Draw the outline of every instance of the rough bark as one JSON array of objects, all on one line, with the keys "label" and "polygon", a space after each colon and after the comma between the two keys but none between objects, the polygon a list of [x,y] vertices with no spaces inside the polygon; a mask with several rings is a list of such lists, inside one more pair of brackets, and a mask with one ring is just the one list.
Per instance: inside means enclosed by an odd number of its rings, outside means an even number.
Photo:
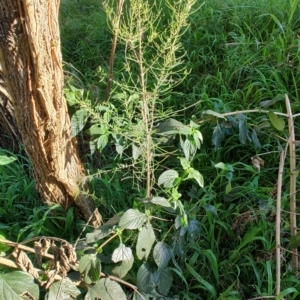
[{"label": "rough bark", "polygon": [[[0,0],[0,71],[5,83],[5,90],[13,106],[18,128],[24,145],[33,166],[37,188],[46,203],[58,203],[66,209],[75,203],[80,209],[86,219],[91,217],[94,210],[93,201],[81,192],[83,185],[84,171],[70,133],[70,121],[68,115],[66,102],[63,93],[63,74],[58,19],[59,0]],[[95,226],[99,225],[101,216],[96,213],[92,222]]]}]

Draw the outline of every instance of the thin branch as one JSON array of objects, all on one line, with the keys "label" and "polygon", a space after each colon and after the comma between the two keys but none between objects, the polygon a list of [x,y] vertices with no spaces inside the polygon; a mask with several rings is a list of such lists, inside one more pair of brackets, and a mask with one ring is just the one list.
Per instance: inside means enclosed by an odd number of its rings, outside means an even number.
[{"label": "thin branch", "polygon": [[280,288],[281,282],[281,240],[280,236],[281,230],[281,202],[282,186],[282,182],[284,166],[284,162],[286,154],[285,151],[282,151],[280,156],[280,160],[278,174],[277,194],[276,215],[276,294],[277,296],[280,292],[281,286]]},{"label": "thin branch", "polygon": [[124,0],[118,0],[117,17],[116,23],[112,25],[114,29],[114,34],[113,38],[112,45],[111,53],[109,63],[109,69],[107,81],[106,94],[105,99],[106,97],[106,101],[108,100],[110,95],[111,89],[111,85],[113,73],[114,64],[116,47],[117,43],[117,40],[119,32],[120,22],[123,8],[124,2]]},{"label": "thin branch", "polygon": [[[271,112],[267,110],[253,109],[254,110],[249,110],[237,111],[225,113],[219,113],[224,117],[225,117],[233,115],[249,113],[267,113]],[[279,112],[272,112],[276,115],[287,117],[288,117],[288,114],[283,113]],[[202,120],[201,119],[198,123],[200,124],[209,121],[206,119]],[[213,120],[216,117],[212,117]]]},{"label": "thin branch", "polygon": [[[287,94],[285,94],[285,99],[288,116],[289,134],[289,139],[288,139],[290,154],[290,211],[290,223],[291,237],[297,236],[297,219],[295,214],[296,210],[296,177],[295,173],[296,165],[296,160],[295,151],[296,153],[295,144],[295,135],[294,122],[291,108],[290,101]],[[294,248],[290,250],[293,252],[292,257],[292,269],[297,271],[298,267],[298,248]]]},{"label": "thin branch", "polygon": [[[97,207],[94,211],[94,212],[89,218],[85,225],[81,231],[74,245],[74,247],[75,249],[77,245],[80,239],[80,238],[87,227],[96,213],[98,212],[98,208]],[[101,227],[101,224],[100,225]]]}]

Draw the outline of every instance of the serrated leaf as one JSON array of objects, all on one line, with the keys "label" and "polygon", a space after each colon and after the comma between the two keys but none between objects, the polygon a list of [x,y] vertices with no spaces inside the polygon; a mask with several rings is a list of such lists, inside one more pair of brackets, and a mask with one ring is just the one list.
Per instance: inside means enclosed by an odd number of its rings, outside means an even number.
[{"label": "serrated leaf", "polygon": [[76,287],[75,283],[68,278],[64,278],[60,281],[53,283],[50,287],[45,299],[48,300],[58,300],[56,299],[63,300],[71,300],[76,299],[77,296],[81,294],[81,291]]},{"label": "serrated leaf", "polygon": [[72,137],[75,137],[84,127],[87,121],[88,117],[88,112],[85,110],[78,110],[72,115],[71,120],[71,133]]},{"label": "serrated leaf", "polygon": [[155,287],[157,282],[156,282],[154,277],[153,272],[151,272],[150,268],[147,263],[143,263],[145,264],[142,264],[138,271],[137,276],[137,286],[139,291],[147,294],[151,292]]},{"label": "serrated leaf", "polygon": [[154,197],[151,199],[151,203],[154,204],[165,207],[172,207],[168,200],[163,197]]},{"label": "serrated leaf", "polygon": [[113,281],[108,278],[104,278],[106,279],[101,279],[94,285],[92,285],[88,286],[88,290],[86,296],[85,295],[85,300],[93,300],[97,299],[106,300],[125,300],[127,299],[125,294],[121,287],[117,282]]},{"label": "serrated leaf", "polygon": [[112,257],[112,259],[115,263],[121,261],[122,261],[121,265],[114,268],[113,267],[112,273],[117,276],[121,278],[125,276],[132,266],[134,261],[134,257],[133,257],[131,248],[127,247],[123,244],[120,244],[118,248],[114,250]]},{"label": "serrated leaf", "polygon": [[119,224],[120,227],[126,229],[136,229],[140,227],[147,221],[147,217],[145,214],[141,213],[138,210],[130,209],[126,211],[121,218]]},{"label": "serrated leaf", "polygon": [[138,235],[138,238],[136,246],[136,252],[137,256],[140,260],[145,259],[147,260],[154,242],[155,242],[155,236],[154,231],[152,225],[149,223],[142,227],[142,228]]},{"label": "serrated leaf", "polygon": [[120,261],[127,260],[129,260],[133,258],[132,251],[130,247],[126,247],[123,243],[121,243],[118,248],[116,248],[113,252],[112,257],[112,261],[116,263]]},{"label": "serrated leaf", "polygon": [[184,142],[182,148],[184,153],[187,160],[190,160],[190,157],[193,157],[195,154],[197,150],[197,148],[194,141],[187,138]]},{"label": "serrated leaf", "polygon": [[269,119],[272,124],[277,130],[282,131],[284,129],[285,125],[285,121],[281,118],[277,116],[274,112],[269,112],[268,115]]},{"label": "serrated leaf", "polygon": [[113,227],[118,224],[121,218],[121,215],[117,214],[114,216],[101,226],[96,229],[91,233],[88,233],[86,236],[86,242],[89,243],[94,243],[110,234],[113,230]]},{"label": "serrated leaf", "polygon": [[217,125],[214,129],[212,137],[212,141],[215,147],[215,148],[219,148],[221,146],[221,142],[224,140],[225,136],[225,128],[220,126],[221,125]]},{"label": "serrated leaf", "polygon": [[112,269],[112,274],[120,278],[123,278],[128,272],[131,269],[134,262],[134,259],[133,256],[131,260],[126,260],[122,261],[120,265]]},{"label": "serrated leaf", "polygon": [[186,170],[189,168],[190,168],[190,163],[186,158],[180,157],[180,162],[183,169]]},{"label": "serrated leaf", "polygon": [[170,269],[168,268],[164,268],[166,269],[158,269],[157,271],[159,274],[158,286],[158,290],[162,295],[167,296],[168,293],[172,285],[173,279],[173,275]]},{"label": "serrated leaf", "polygon": [[203,177],[200,172],[196,170],[193,168],[189,168],[188,171],[188,178],[186,179],[195,179],[199,185],[200,187],[204,187],[204,181]]},{"label": "serrated leaf", "polygon": [[11,300],[22,300],[21,295],[27,292],[35,300],[39,300],[39,289],[38,285],[34,283],[33,277],[28,274],[24,272],[18,271],[12,271],[14,272],[9,272],[5,274],[0,274],[0,299]]},{"label": "serrated leaf", "polygon": [[165,268],[168,264],[173,255],[172,250],[166,243],[162,242],[158,242],[155,246],[153,250],[153,256],[154,260],[159,268]]},{"label": "serrated leaf", "polygon": [[158,181],[158,185],[162,185],[166,188],[172,188],[174,183],[174,182],[179,176],[178,172],[175,170],[168,170],[166,171],[165,171],[159,176]]},{"label": "serrated leaf", "polygon": [[101,263],[97,256],[93,254],[88,254],[83,256],[80,260],[78,269],[80,273],[84,275],[84,281],[88,284],[95,282],[99,279],[101,272]]},{"label": "serrated leaf", "polygon": [[206,114],[214,116],[218,118],[221,118],[226,119],[223,115],[214,111],[210,110],[206,110],[202,112],[203,115]]},{"label": "serrated leaf", "polygon": [[0,165],[6,165],[11,163],[17,160],[17,158],[12,156],[0,155]]}]

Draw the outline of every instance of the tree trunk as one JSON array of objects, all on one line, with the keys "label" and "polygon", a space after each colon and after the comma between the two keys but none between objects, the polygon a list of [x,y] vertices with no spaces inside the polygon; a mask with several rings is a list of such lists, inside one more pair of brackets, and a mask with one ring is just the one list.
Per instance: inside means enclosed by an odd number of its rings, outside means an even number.
[{"label": "tree trunk", "polygon": [[[63,75],[58,18],[59,0],[0,0],[0,72],[6,84],[1,86],[2,95],[5,87],[6,98],[12,101],[17,125],[24,145],[33,166],[36,186],[45,202],[49,204],[57,203],[66,209],[75,203],[86,219],[90,218],[94,211],[93,201],[81,190],[84,186],[84,171],[71,136],[70,121],[63,93]],[[94,226],[100,225],[101,217],[99,213],[94,215],[92,222]]]}]

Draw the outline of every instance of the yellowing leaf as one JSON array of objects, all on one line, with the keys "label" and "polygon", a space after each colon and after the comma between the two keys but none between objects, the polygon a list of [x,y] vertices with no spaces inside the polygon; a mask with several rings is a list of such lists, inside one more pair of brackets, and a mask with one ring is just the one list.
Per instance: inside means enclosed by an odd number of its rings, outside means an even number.
[{"label": "yellowing leaf", "polygon": [[282,131],[284,129],[285,125],[285,121],[281,118],[277,116],[274,112],[269,112],[268,115],[269,119],[272,124],[277,130]]}]

